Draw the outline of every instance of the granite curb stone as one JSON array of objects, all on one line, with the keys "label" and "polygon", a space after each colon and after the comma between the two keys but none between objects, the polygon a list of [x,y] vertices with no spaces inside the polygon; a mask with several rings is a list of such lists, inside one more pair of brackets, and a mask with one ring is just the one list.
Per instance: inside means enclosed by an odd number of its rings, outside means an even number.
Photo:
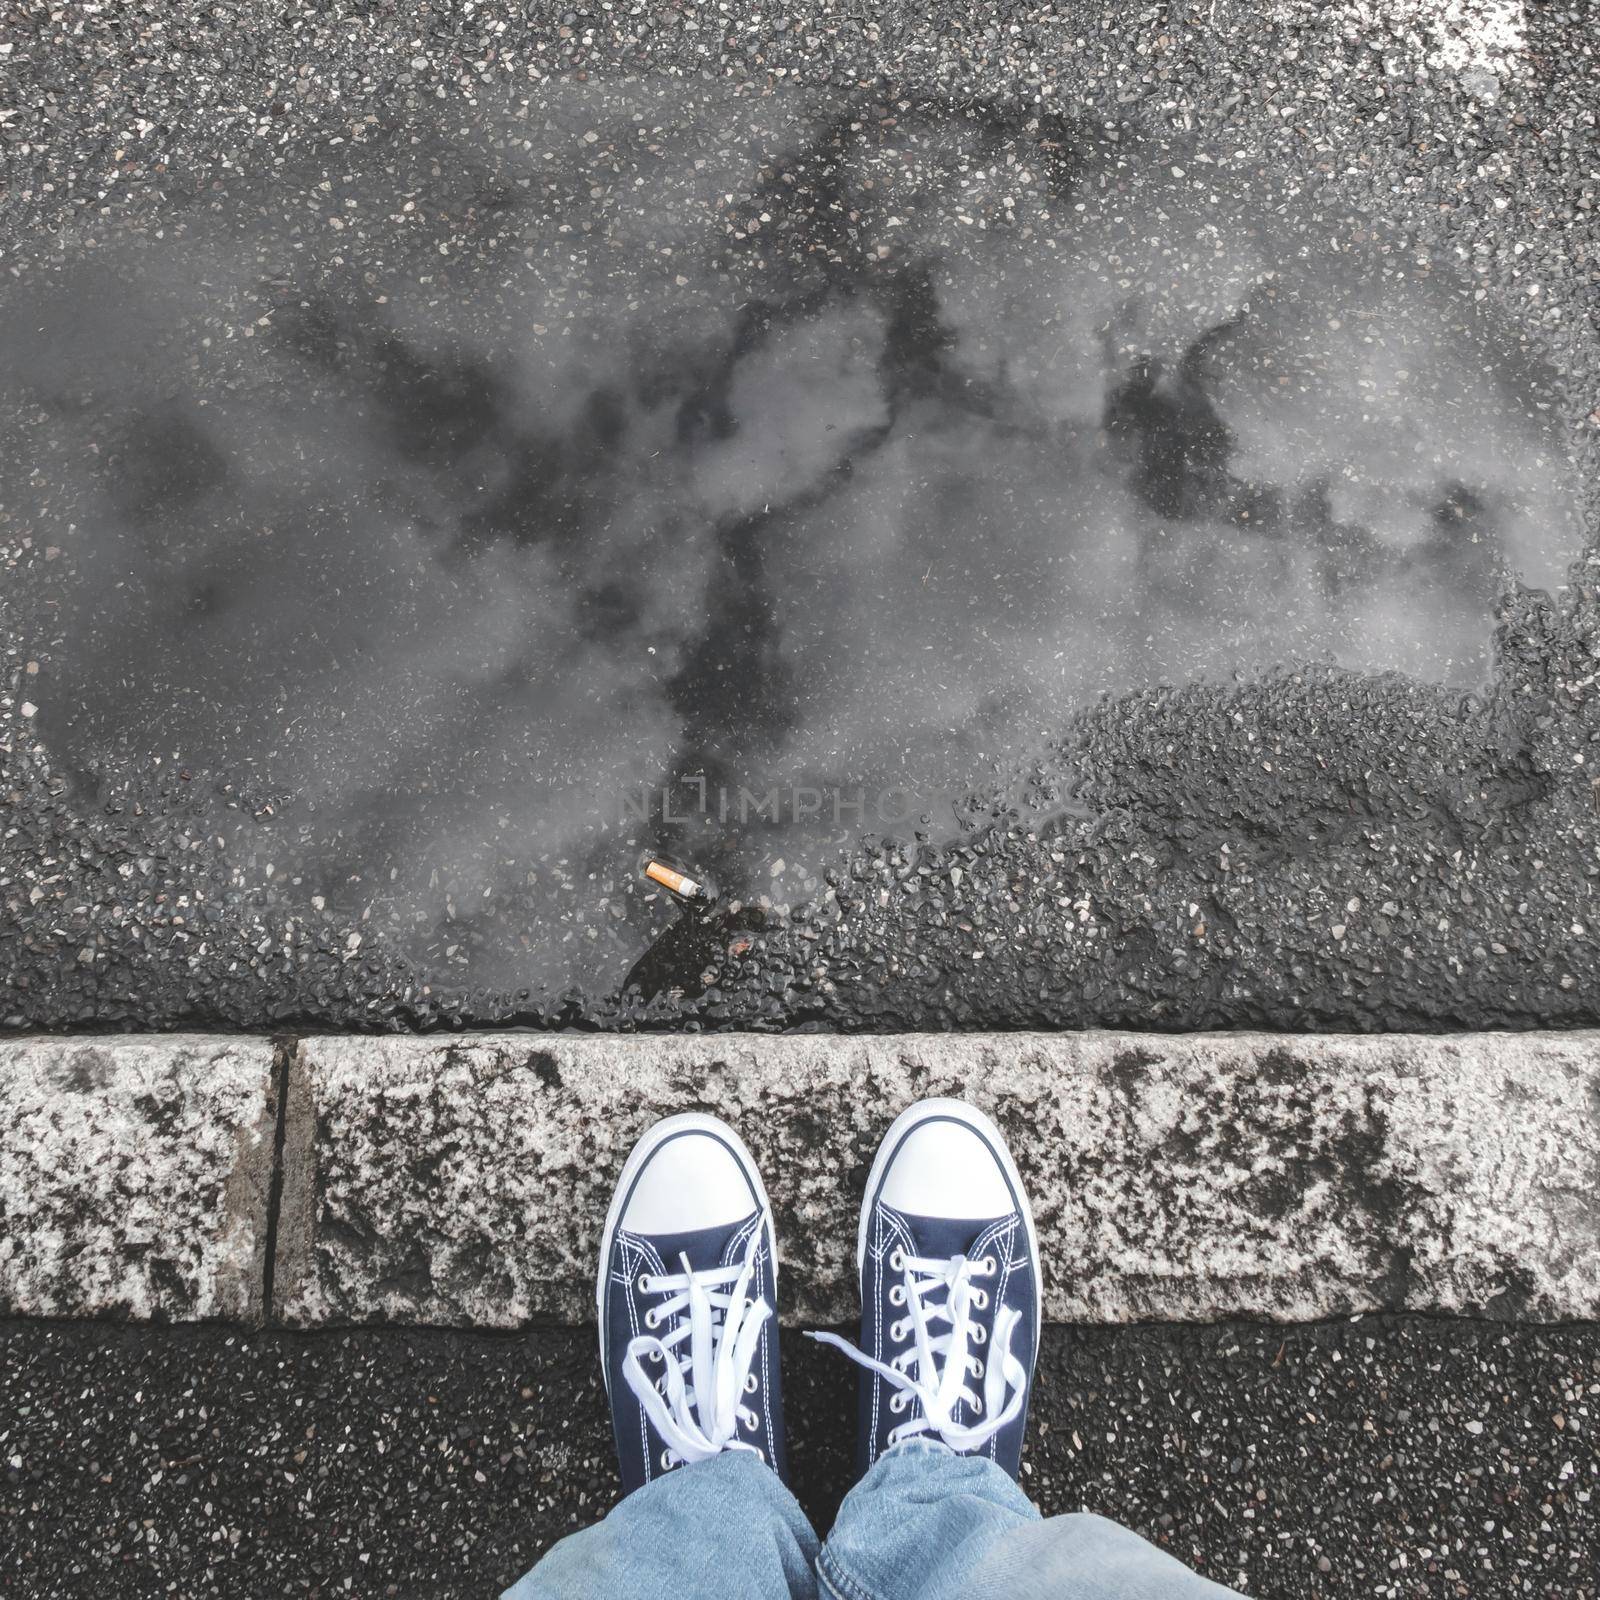
[{"label": "granite curb stone", "polygon": [[255,1320],[261,1316],[275,1128],[274,1046],[270,1039],[177,1035],[147,1038],[36,1038],[0,1043],[0,1316],[113,1317],[135,1320]]},{"label": "granite curb stone", "polygon": [[1076,1035],[585,1037],[515,1034],[446,1039],[316,1038],[301,1043],[291,1070],[289,1148],[306,1166],[287,1175],[277,1258],[277,1314],[292,1325],[386,1322],[503,1328],[592,1317],[592,1258],[609,1188],[635,1138],[659,1115],[696,1107],[737,1125],[762,1165],[778,1215],[786,1316],[836,1322],[852,1315],[854,1215],[875,1143],[899,1109],[922,1094],[964,1094],[989,1111],[1006,1131],[1031,1189],[1046,1263],[1046,1317],[1094,1323],[1256,1317],[1291,1322],[1381,1308],[1554,1320],[1600,1315],[1600,1036],[1590,1033],[1420,1036]]}]

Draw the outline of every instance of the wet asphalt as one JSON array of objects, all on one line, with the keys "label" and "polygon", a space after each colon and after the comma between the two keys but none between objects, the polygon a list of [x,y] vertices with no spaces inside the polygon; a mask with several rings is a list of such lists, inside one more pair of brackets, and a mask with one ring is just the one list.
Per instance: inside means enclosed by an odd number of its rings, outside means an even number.
[{"label": "wet asphalt", "polygon": [[[1595,1023],[1600,644],[1593,511],[1597,405],[1593,37],[1587,7],[1509,1],[859,9],[290,6],[178,5],[13,17],[0,61],[3,491],[0,495],[0,1022],[12,1027],[796,1026],[1525,1027]],[[687,917],[637,876],[644,850],[668,850],[718,881],[717,906]]]},{"label": "wet asphalt", "polygon": [[[211,1328],[134,1329],[84,1324],[8,1324],[0,1338],[0,1593],[22,1597],[201,1595],[491,1596],[532,1564],[553,1539],[602,1515],[617,1495],[605,1407],[588,1329],[547,1329],[515,1339],[420,1331],[354,1331],[310,1336]],[[1214,1579],[1266,1600],[1297,1597],[1590,1600],[1599,1592],[1600,1329],[1371,1318],[1320,1325],[1047,1330],[1023,1475],[1044,1512],[1089,1509],[1122,1520]],[[850,1477],[852,1390],[842,1362],[795,1334],[783,1347],[795,1490],[815,1522],[825,1528]]]},{"label": "wet asphalt", "polygon": [[[0,1023],[9,1028],[606,1026],[1435,1028],[1569,1026],[1599,1022],[1600,646],[1595,39],[1587,5],[1500,0],[872,8],[809,0],[791,9],[175,2],[0,12]],[[0,1594],[491,1594],[617,1492],[586,1332],[323,1334],[14,1323],[0,1331]],[[1264,1596],[1595,1596],[1597,1330],[1373,1318],[1314,1327],[1055,1330],[1047,1340],[1027,1469],[1041,1505],[1118,1516],[1220,1580]],[[799,1491],[825,1522],[848,1470],[848,1390],[821,1351],[785,1346]],[[754,792],[908,793],[881,842],[822,813],[735,825],[703,795]],[[692,861],[723,893],[701,916],[647,896],[635,869],[647,847]],[[1450,461],[1450,482],[1389,461],[1364,484],[1335,467],[1385,458],[1387,435]]]}]

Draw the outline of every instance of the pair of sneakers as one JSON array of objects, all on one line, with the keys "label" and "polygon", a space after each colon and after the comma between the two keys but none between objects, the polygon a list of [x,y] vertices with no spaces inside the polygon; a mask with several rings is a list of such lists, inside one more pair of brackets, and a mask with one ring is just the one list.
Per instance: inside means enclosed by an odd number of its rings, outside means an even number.
[{"label": "pair of sneakers", "polygon": [[[857,1464],[863,1473],[891,1446],[917,1437],[938,1441],[957,1453],[985,1455],[1014,1478],[1018,1474],[1040,1323],[1040,1284],[1034,1228],[1026,1194],[1005,1142],[986,1116],[961,1101],[929,1098],[907,1109],[889,1129],[869,1174],[856,1243],[862,1314],[859,1346],[827,1333],[812,1335],[843,1350],[860,1368]],[[624,1168],[604,1226],[597,1290],[601,1354],[625,1493],[726,1450],[750,1451],[787,1479],[776,1308],[777,1257],[772,1211],[754,1161],[734,1130],[713,1117],[692,1113],[660,1121],[639,1141]]]}]

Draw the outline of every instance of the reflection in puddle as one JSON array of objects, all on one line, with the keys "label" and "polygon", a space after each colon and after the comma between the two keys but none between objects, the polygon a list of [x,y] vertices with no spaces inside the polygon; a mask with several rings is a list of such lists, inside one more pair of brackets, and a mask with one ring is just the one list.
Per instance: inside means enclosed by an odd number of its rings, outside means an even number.
[{"label": "reflection in puddle", "polygon": [[537,134],[495,153],[360,151],[302,215],[240,205],[52,290],[12,320],[4,366],[30,447],[5,491],[73,562],[40,723],[62,760],[114,789],[161,753],[273,820],[296,872],[415,926],[420,947],[442,961],[481,923],[521,930],[500,969],[603,990],[659,922],[632,873],[642,843],[703,862],[732,894],[795,901],[855,834],[953,828],[952,799],[1028,761],[1094,693],[1318,659],[1469,684],[1485,672],[1494,601],[1512,578],[1548,587],[1581,544],[1570,481],[1528,372],[1445,284],[1340,238],[1334,224],[1264,226],[1217,179],[1066,151],[1059,128],[836,114],[814,102],[684,104],[573,91]]}]

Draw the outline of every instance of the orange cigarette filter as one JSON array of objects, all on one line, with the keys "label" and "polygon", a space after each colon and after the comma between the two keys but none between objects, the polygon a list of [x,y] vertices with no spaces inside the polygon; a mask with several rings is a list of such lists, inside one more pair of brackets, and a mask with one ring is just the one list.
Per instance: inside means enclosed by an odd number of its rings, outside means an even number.
[{"label": "orange cigarette filter", "polygon": [[701,891],[700,882],[659,861],[651,860],[645,868],[645,876],[675,893],[687,897],[697,897]]}]

